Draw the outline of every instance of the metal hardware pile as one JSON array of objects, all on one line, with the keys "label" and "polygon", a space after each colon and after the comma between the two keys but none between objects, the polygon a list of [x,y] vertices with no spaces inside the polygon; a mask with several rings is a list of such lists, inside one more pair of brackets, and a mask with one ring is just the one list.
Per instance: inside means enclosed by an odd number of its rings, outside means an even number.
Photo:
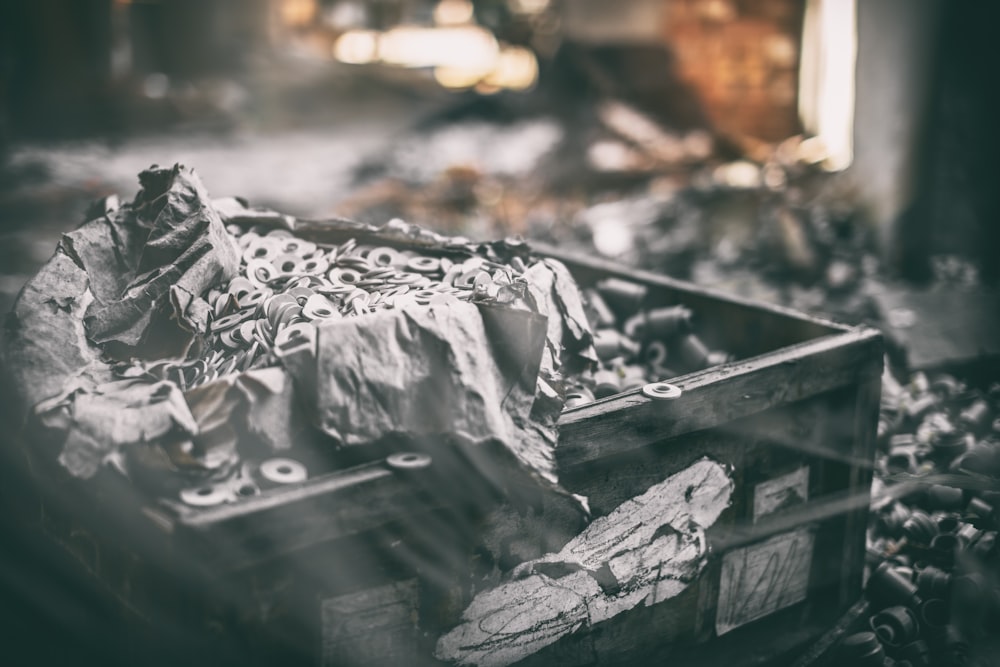
[{"label": "metal hardware pile", "polygon": [[1000,626],[1000,551],[997,544],[1000,511],[1000,386],[985,392],[970,390],[952,376],[915,374],[907,385],[899,386],[888,372],[884,377],[879,436],[883,451],[877,463],[868,551],[872,572],[865,588],[871,611],[868,630],[850,635],[841,642],[839,664],[881,665],[996,665],[997,631]]},{"label": "metal hardware pile", "polygon": [[515,256],[507,266],[475,255],[462,261],[383,246],[360,245],[353,238],[341,244],[319,244],[299,238],[287,230],[256,227],[246,230],[238,224],[229,224],[226,230],[236,239],[242,252],[239,274],[222,288],[212,288],[205,297],[213,309],[206,349],[195,359],[162,361],[147,368],[153,375],[176,382],[181,389],[189,389],[228,374],[277,364],[274,351],[296,338],[307,336],[311,328],[327,320],[359,316],[382,309],[399,308],[409,304],[423,305],[485,299],[509,304],[523,295],[527,284],[519,279],[526,267],[521,259]]},{"label": "metal hardware pile", "polygon": [[727,362],[732,358],[728,353],[711,350],[694,331],[691,310],[683,305],[649,308],[645,307],[648,288],[639,284],[616,278],[609,278],[599,282],[594,288],[584,290],[590,323],[594,331],[594,345],[599,361],[598,369],[590,377],[578,378],[578,384],[567,396],[566,408],[571,408],[622,392],[642,387],[648,383],[667,380],[683,373],[699,370]]}]

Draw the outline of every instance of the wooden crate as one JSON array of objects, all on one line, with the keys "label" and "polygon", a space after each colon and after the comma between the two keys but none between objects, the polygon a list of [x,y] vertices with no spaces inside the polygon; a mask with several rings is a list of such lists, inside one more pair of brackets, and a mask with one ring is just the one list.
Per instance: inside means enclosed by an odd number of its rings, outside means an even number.
[{"label": "wooden crate", "polygon": [[[43,489],[41,525],[117,603],[130,630],[111,640],[134,644],[121,650],[143,663],[344,664],[440,664],[433,656],[438,640],[463,622],[488,627],[474,607],[493,591],[493,605],[510,590],[510,608],[490,612],[511,614],[494,643],[527,664],[603,665],[652,663],[753,665],[788,656],[818,636],[859,597],[882,363],[882,340],[877,330],[832,324],[785,309],[730,297],[662,276],[631,271],[606,262],[560,256],[553,248],[544,251],[565,261],[583,287],[611,275],[648,285],[651,305],[684,304],[696,312],[708,342],[740,360],[671,380],[683,393],[674,400],[657,400],[637,389],[563,412],[558,456],[561,481],[570,492],[587,495],[594,515],[627,522],[637,515],[632,499],[672,502],[681,496],[673,482],[706,461],[723,465],[731,485],[729,504],[703,534],[711,550],[705,567],[674,585],[676,596],[653,594],[630,606],[621,589],[630,585],[606,565],[588,574],[599,584],[604,613],[591,612],[596,597],[560,610],[535,602],[517,608],[519,585],[540,572],[553,583],[574,574],[573,566],[541,562],[573,541],[588,538],[587,523],[571,499],[528,490],[506,503],[491,496],[468,503],[447,502],[441,487],[476,483],[452,478],[434,462],[427,469],[398,469],[381,460],[323,474],[293,488],[278,489],[240,503],[201,511],[169,512],[109,474],[97,483]],[[536,563],[518,578],[511,573],[531,560]]]}]

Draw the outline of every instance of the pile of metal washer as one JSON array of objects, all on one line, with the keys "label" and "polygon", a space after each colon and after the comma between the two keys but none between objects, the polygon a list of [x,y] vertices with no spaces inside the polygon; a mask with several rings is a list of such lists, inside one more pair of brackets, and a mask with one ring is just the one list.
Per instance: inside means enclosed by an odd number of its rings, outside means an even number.
[{"label": "pile of metal washer", "polygon": [[234,224],[226,228],[235,237],[242,252],[241,272],[224,287],[210,289],[206,299],[212,310],[206,344],[198,356],[182,360],[165,360],[149,365],[146,370],[153,375],[173,381],[185,391],[231,373],[277,364],[274,350],[326,320],[357,316],[411,304],[423,305],[485,299],[500,303],[511,303],[525,294],[525,263],[515,256],[509,264],[500,264],[475,255],[458,262],[444,255],[433,256],[412,251],[358,244],[353,238],[341,244],[319,244],[299,238],[285,229],[245,228]]}]

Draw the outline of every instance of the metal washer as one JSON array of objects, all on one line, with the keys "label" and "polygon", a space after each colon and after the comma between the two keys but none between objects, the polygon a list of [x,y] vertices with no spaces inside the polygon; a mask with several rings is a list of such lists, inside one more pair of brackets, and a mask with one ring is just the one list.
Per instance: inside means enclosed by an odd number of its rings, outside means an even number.
[{"label": "metal washer", "polygon": [[262,477],[272,483],[285,484],[300,482],[306,480],[308,476],[306,468],[300,463],[292,459],[282,458],[275,458],[266,460],[260,464],[259,472]]}]

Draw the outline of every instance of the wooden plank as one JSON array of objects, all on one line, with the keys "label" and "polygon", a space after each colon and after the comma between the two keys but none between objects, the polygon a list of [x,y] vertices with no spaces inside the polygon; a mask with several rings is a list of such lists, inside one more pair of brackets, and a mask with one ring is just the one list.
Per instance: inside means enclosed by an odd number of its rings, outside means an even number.
[{"label": "wooden plank", "polygon": [[223,571],[244,568],[311,545],[339,539],[375,529],[388,523],[428,511],[445,503],[447,497],[427,492],[427,486],[413,475],[401,475],[374,464],[320,478],[291,491],[267,498],[251,499],[250,507],[238,502],[203,513],[195,513],[179,519],[176,526],[177,542],[198,555],[210,570]]},{"label": "wooden plank", "polygon": [[829,336],[763,356],[729,364],[678,378],[671,382],[682,389],[682,396],[672,400],[651,399],[635,390],[565,411],[559,421],[560,439],[557,456],[562,467],[572,466],[696,430],[722,424],[738,418],[846,385],[871,379],[882,373],[881,333],[871,328],[860,328],[848,333]]},{"label": "wooden plank", "polygon": [[841,572],[840,605],[851,604],[856,600],[861,587],[865,562],[865,533],[869,518],[870,489],[874,470],[874,456],[876,447],[878,414],[880,410],[881,372],[878,376],[861,383],[858,388],[856,402],[852,453],[855,458],[864,459],[871,462],[869,466],[855,465],[850,468],[848,487],[850,493],[856,498],[857,508],[845,516],[845,537],[843,547],[843,566]]}]

